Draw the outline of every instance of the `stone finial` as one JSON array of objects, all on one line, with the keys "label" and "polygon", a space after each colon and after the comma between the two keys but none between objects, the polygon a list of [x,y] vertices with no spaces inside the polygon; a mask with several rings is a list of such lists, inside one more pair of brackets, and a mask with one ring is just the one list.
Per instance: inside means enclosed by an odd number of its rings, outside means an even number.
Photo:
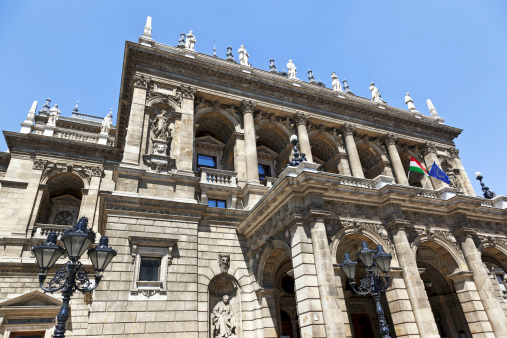
[{"label": "stone finial", "polygon": [[26,121],[31,122],[33,122],[35,117],[36,110],[38,102],[39,101],[33,101],[32,105],[29,111],[27,116]]},{"label": "stone finial", "polygon": [[407,92],[405,98],[405,103],[407,104],[408,110],[412,112],[416,111],[415,106],[413,102],[413,99],[410,97],[409,92]]},{"label": "stone finial", "polygon": [[346,79],[345,79],[342,81],[343,85],[343,89],[345,93],[353,94],[353,93],[350,89],[350,88]]},{"label": "stone finial", "polygon": [[177,47],[181,48],[185,48],[185,37],[186,37],[185,33],[180,33],[180,37]]},{"label": "stone finial", "polygon": [[429,99],[426,100],[428,107],[429,111],[432,117],[439,117],[438,113],[436,109],[432,103],[433,102]]},{"label": "stone finial", "polygon": [[275,61],[274,59],[270,59],[270,64],[269,66],[270,72],[277,73],[276,64],[275,66]]},{"label": "stone finial", "polygon": [[213,57],[218,57],[216,53],[216,49],[215,44],[214,42],[213,51]]},{"label": "stone finial", "polygon": [[185,48],[187,49],[194,50],[196,41],[196,39],[194,35],[192,30],[190,30],[188,34],[186,34]]},{"label": "stone finial", "polygon": [[235,62],[232,51],[232,47],[228,46],[230,47],[227,47],[226,58],[227,61]]},{"label": "stone finial", "polygon": [[79,111],[78,104],[79,106],[79,99],[78,99],[74,108],[73,107],[72,115],[77,114]]},{"label": "stone finial", "polygon": [[152,18],[149,16],[147,16],[146,24],[144,28],[143,36],[149,38],[153,37],[152,36]]},{"label": "stone finial", "polygon": [[[339,80],[335,72],[332,72],[331,76],[332,80],[332,85],[333,91],[338,92],[342,92],[342,88]],[[345,81],[346,83],[346,80]]]}]

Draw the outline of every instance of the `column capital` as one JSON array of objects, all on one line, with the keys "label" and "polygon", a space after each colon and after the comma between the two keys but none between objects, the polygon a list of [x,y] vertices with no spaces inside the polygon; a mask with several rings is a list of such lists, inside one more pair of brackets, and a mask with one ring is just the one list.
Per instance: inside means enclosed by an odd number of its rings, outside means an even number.
[{"label": "column capital", "polygon": [[396,145],[397,137],[397,135],[393,133],[388,133],[384,138],[384,143],[385,141],[386,146],[395,145]]},{"label": "column capital", "polygon": [[407,228],[410,224],[410,221],[405,220],[395,219],[396,220],[392,220],[385,224],[385,227],[389,230],[391,231],[396,230],[407,230]]},{"label": "column capital", "polygon": [[354,134],[356,128],[354,124],[350,123],[345,123],[343,127],[343,133],[345,136],[352,135]]},{"label": "column capital", "polygon": [[133,76],[132,82],[132,86],[135,88],[147,89],[149,81],[150,81],[149,78],[148,78],[143,75],[139,75],[137,74]]},{"label": "column capital", "polygon": [[189,99],[194,100],[194,96],[197,90],[196,88],[191,86],[182,85],[177,88],[176,95],[178,97],[181,99]]},{"label": "column capital", "polygon": [[302,125],[306,125],[308,118],[308,114],[301,112],[297,111],[295,119],[296,123],[297,126]]},{"label": "column capital", "polygon": [[243,100],[241,104],[241,106],[243,114],[250,113],[252,113],[252,115],[257,104],[257,102],[252,100]]},{"label": "column capital", "polygon": [[454,147],[452,147],[447,150],[451,158],[458,158],[459,160],[459,150]]},{"label": "column capital", "polygon": [[422,150],[423,155],[425,156],[428,154],[432,153],[436,154],[436,152],[437,152],[435,143],[431,142],[426,142]]},{"label": "column capital", "polygon": [[462,241],[463,241],[468,238],[475,238],[477,237],[477,233],[474,229],[468,228],[460,228],[456,230],[452,232],[452,233],[457,240]]}]

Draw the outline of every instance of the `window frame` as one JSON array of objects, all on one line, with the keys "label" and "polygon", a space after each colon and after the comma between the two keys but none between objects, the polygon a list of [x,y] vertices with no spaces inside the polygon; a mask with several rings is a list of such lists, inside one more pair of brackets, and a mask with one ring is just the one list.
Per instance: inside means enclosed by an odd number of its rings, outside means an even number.
[{"label": "window frame", "polygon": [[[227,209],[227,200],[216,199],[212,198],[209,198],[207,199],[208,203],[208,207],[214,208],[218,208]],[[218,206],[218,202],[222,202],[224,203],[224,207],[220,207]],[[212,206],[210,205],[210,201],[212,201],[216,202],[216,206]]]},{"label": "window frame", "polygon": [[[196,169],[199,170],[199,168],[203,167],[204,168],[218,169],[218,165],[217,156],[215,155],[210,155],[201,153],[197,153],[196,160]],[[205,165],[200,165],[199,162],[199,156],[207,157],[212,158],[215,164],[215,166],[213,167]]]}]

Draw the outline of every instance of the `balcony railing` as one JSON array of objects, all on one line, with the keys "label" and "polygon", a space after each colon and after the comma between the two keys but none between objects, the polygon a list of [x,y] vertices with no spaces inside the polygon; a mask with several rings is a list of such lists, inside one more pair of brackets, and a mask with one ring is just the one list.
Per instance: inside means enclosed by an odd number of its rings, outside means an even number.
[{"label": "balcony railing", "polygon": [[220,186],[233,187],[237,187],[237,176],[235,172],[217,169],[201,167],[199,170],[199,174],[201,178],[200,183],[203,184],[208,184]]},{"label": "balcony railing", "polygon": [[376,186],[373,180],[360,178],[345,176],[344,176],[343,180],[340,181],[340,184],[349,186],[353,186],[358,187],[370,189],[376,189]]},{"label": "balcony railing", "polygon": [[72,228],[72,226],[70,225],[66,225],[46,224],[36,223],[35,227],[35,231],[34,238],[46,238],[49,233],[54,232],[59,236],[66,230]]}]

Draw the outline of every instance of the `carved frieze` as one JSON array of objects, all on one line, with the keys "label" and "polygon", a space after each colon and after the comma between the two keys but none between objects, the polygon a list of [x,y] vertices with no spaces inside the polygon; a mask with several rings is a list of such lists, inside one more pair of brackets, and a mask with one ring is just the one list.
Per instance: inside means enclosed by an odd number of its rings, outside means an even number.
[{"label": "carved frieze", "polygon": [[479,235],[474,238],[474,239],[478,247],[480,243],[487,244],[492,247],[501,246],[503,246],[506,250],[507,248],[507,239],[505,238],[495,237],[491,236]]},{"label": "carved frieze", "polygon": [[[103,168],[98,166],[76,166],[72,164],[47,162],[43,169],[42,179],[45,179],[62,172],[70,172],[76,174],[81,177],[87,180],[88,183],[90,183],[92,177],[103,177]],[[36,166],[40,166],[39,161]]]}]

